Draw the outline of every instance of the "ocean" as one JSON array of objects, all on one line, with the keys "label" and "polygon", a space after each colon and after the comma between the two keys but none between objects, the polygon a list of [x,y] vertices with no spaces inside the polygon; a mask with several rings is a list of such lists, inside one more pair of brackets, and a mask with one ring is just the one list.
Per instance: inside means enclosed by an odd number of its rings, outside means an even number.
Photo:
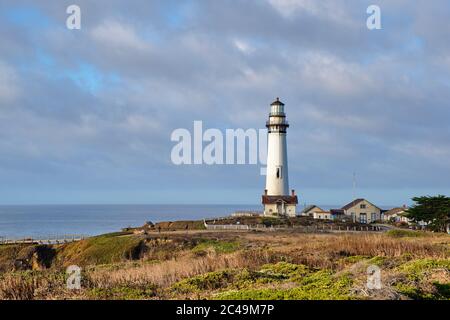
[{"label": "ocean", "polygon": [[261,210],[261,205],[30,205],[26,206],[0,206],[0,237],[13,238],[24,238],[29,237],[38,238],[50,236],[73,235],[84,235],[89,236],[118,231],[128,226],[141,226],[147,221],[157,222],[162,221],[189,220],[226,216],[238,210]]}]

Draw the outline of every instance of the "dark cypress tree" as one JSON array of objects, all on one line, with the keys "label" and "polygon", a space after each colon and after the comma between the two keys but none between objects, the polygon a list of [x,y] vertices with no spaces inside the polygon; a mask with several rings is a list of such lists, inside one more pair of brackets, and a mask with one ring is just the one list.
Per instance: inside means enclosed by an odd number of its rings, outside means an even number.
[{"label": "dark cypress tree", "polygon": [[430,196],[416,197],[412,199],[416,204],[407,210],[406,216],[411,219],[416,223],[422,221],[426,222],[429,228],[435,231],[445,231],[449,229],[450,223],[450,197],[442,195],[436,196]]}]

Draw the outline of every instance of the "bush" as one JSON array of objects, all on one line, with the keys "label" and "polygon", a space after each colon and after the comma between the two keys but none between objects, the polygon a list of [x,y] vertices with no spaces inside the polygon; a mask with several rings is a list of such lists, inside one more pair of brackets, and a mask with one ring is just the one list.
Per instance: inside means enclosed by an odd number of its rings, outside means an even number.
[{"label": "bush", "polygon": [[421,280],[426,274],[431,272],[437,269],[443,269],[448,271],[446,272],[450,272],[450,260],[428,259],[417,259],[419,260],[414,260],[401,265],[398,268],[399,271],[405,273],[408,279],[413,280]]},{"label": "bush", "polygon": [[150,285],[144,286],[137,286],[135,287],[127,285],[128,286],[120,286],[109,288],[93,288],[88,292],[88,296],[94,299],[107,300],[138,300],[149,299],[155,297],[157,292],[157,286]]},{"label": "bush", "polygon": [[172,286],[172,290],[179,293],[191,293],[206,290],[214,290],[226,287],[232,283],[237,272],[229,270],[223,270],[225,271],[212,272],[182,280],[176,283]]},{"label": "bush", "polygon": [[425,235],[425,233],[419,232],[418,231],[404,230],[392,229],[394,230],[389,230],[386,234],[391,237],[397,238],[406,237],[420,237]]},{"label": "bush", "polygon": [[104,235],[90,238],[81,241],[68,244],[58,248],[58,258],[66,266],[73,264],[81,266],[91,265],[106,264],[121,262],[125,260],[133,260],[139,258],[144,248],[144,244],[141,238],[134,236],[129,236]]},{"label": "bush", "polygon": [[235,251],[239,249],[240,245],[238,242],[234,241],[228,241],[208,240],[201,240],[201,242],[195,246],[192,250],[194,253],[200,254],[204,253],[210,249],[217,253],[230,253]]},{"label": "bush", "polygon": [[[450,260],[420,259],[407,262],[399,266],[397,270],[405,276],[393,285],[397,291],[413,299],[418,299],[425,300],[432,299],[432,300],[441,299],[450,300],[450,284],[449,280],[450,274]],[[435,275],[440,273],[444,276],[439,280],[446,283],[441,283],[435,280]]]},{"label": "bush", "polygon": [[221,293],[215,296],[216,299],[223,300],[345,300],[353,298],[349,294],[350,288],[352,284],[352,280],[346,275],[338,277],[334,277],[330,271],[319,271],[307,276],[299,281],[299,286],[291,289],[276,289],[270,288],[238,290],[232,290]]},{"label": "bush", "polygon": [[260,271],[261,273],[265,273],[273,275],[277,275],[284,278],[289,279],[298,278],[308,274],[309,270],[305,265],[293,264],[285,262],[279,262],[275,264],[268,264],[263,266]]}]

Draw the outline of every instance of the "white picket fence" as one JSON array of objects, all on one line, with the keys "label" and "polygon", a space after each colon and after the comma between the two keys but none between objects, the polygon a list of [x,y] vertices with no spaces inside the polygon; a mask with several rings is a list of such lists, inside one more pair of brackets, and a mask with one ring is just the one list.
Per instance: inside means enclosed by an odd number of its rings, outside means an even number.
[{"label": "white picket fence", "polygon": [[250,230],[250,226],[248,225],[211,225],[205,224],[206,229],[211,230]]},{"label": "white picket fence", "polygon": [[306,232],[322,232],[326,231],[337,232],[378,232],[383,231],[383,228],[376,226],[360,226],[348,227],[322,224],[324,225],[304,226],[289,226],[285,225],[273,226],[268,227],[264,225],[252,225],[230,224],[225,225],[213,224],[207,224],[205,219],[204,223],[206,230],[265,230],[272,231],[286,229],[300,229]]},{"label": "white picket fence", "polygon": [[16,238],[12,238],[4,237],[0,236],[0,245],[13,244],[60,244],[73,242],[83,240],[89,236],[83,235],[51,235],[53,236],[35,237]]},{"label": "white picket fence", "polygon": [[255,225],[237,224],[228,224],[224,225],[214,224],[207,224],[205,220],[204,221],[204,225],[207,230],[270,230],[283,229],[286,227],[282,226],[274,226],[268,227],[262,224]]}]

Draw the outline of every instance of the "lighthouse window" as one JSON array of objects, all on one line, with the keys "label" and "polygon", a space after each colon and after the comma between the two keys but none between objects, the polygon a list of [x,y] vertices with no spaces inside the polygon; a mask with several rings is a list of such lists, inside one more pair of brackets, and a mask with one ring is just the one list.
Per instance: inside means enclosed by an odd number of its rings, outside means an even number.
[{"label": "lighthouse window", "polygon": [[276,177],[279,179],[283,178],[282,177],[282,172],[281,167],[278,167],[276,173]]}]

